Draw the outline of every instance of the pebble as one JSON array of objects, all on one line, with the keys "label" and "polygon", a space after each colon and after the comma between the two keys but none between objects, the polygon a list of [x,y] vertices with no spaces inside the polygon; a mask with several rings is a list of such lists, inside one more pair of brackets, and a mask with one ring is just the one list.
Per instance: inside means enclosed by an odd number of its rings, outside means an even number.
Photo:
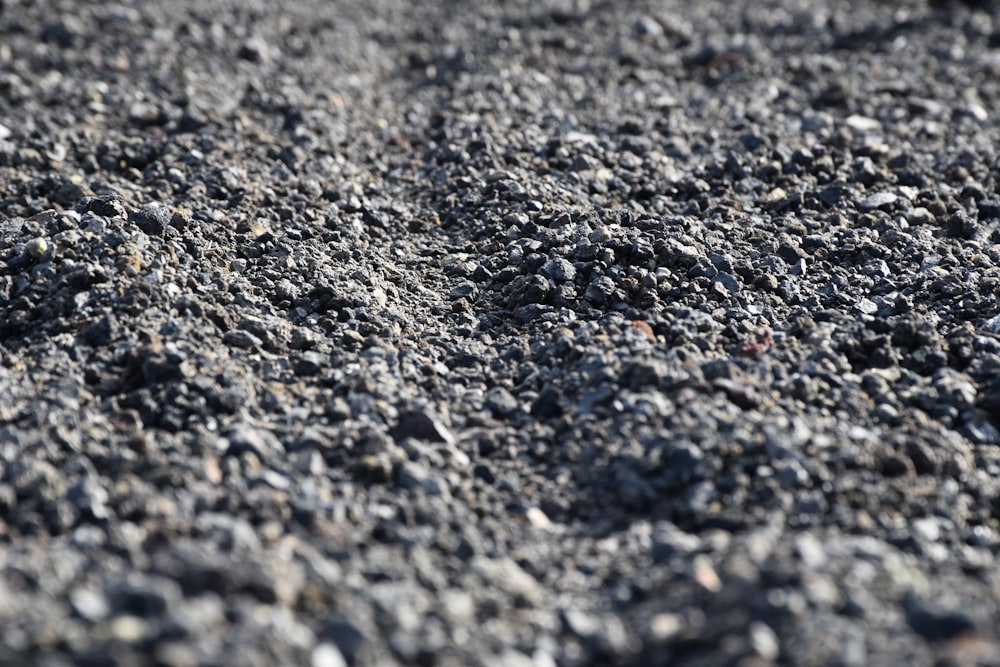
[{"label": "pebble", "polygon": [[682,630],[684,626],[683,620],[679,615],[671,613],[659,613],[652,617],[649,624],[649,634],[652,640],[656,642],[666,642],[677,636]]},{"label": "pebble", "polygon": [[303,353],[296,359],[295,366],[295,372],[298,376],[305,377],[312,377],[321,374],[328,364],[326,357],[321,353],[313,351],[308,351]]},{"label": "pebble", "polygon": [[431,495],[440,495],[447,492],[447,486],[432,472],[423,466],[413,462],[407,461],[400,465],[397,475],[397,482],[401,487],[412,490],[421,490]]},{"label": "pebble", "polygon": [[25,250],[28,254],[28,255],[37,260],[43,258],[49,251],[50,247],[48,241],[43,237],[36,237],[28,242],[25,246]]},{"label": "pebble", "polygon": [[879,209],[888,209],[898,201],[899,197],[893,193],[885,192],[881,192],[869,196],[865,198],[858,203],[859,210],[867,212],[873,211]]},{"label": "pebble", "polygon": [[347,667],[348,664],[339,650],[336,645],[329,643],[321,643],[316,646],[310,657],[310,667]]},{"label": "pebble", "polygon": [[227,456],[236,456],[248,452],[252,453],[259,458],[266,459],[271,457],[283,455],[285,449],[273,433],[246,425],[238,425],[231,430],[226,439],[227,444],[224,451]]},{"label": "pebble", "polygon": [[464,299],[474,299],[478,293],[478,288],[475,283],[468,281],[464,281],[464,282],[452,289],[449,293],[449,298],[453,300]]},{"label": "pebble", "polygon": [[514,561],[508,557],[488,558],[484,556],[477,556],[470,565],[472,570],[478,574],[487,582],[510,595],[521,604],[532,606],[540,605],[544,598],[544,593],[535,578],[526,572]]},{"label": "pebble", "polygon": [[693,567],[693,577],[698,584],[707,591],[713,593],[719,592],[723,586],[722,582],[711,563],[704,555],[695,556]]},{"label": "pebble", "polygon": [[656,38],[664,35],[664,28],[657,20],[647,15],[642,15],[635,21],[635,32],[641,38]]},{"label": "pebble", "polygon": [[983,198],[977,202],[977,208],[979,213],[980,219],[1000,219],[1000,199],[995,198],[987,199]]},{"label": "pebble", "polygon": [[582,638],[588,638],[594,635],[599,631],[600,625],[600,620],[592,615],[576,608],[565,609],[562,614],[563,619],[570,631]]},{"label": "pebble", "polygon": [[417,410],[402,413],[393,432],[394,437],[398,440],[409,437],[434,442],[442,442],[450,445],[455,443],[455,436],[447,426],[439,419],[429,412],[424,410]]},{"label": "pebble", "polygon": [[679,555],[685,556],[699,549],[700,541],[698,537],[684,532],[672,524],[664,522],[654,528],[650,555],[656,561],[664,561]]},{"label": "pebble", "polygon": [[97,482],[93,478],[89,478],[69,488],[67,492],[67,499],[71,502],[90,519],[99,521],[108,518],[109,512],[107,505],[109,498],[109,493]]},{"label": "pebble", "polygon": [[855,310],[865,315],[875,315],[878,311],[878,305],[870,299],[863,297],[856,302],[854,306]]},{"label": "pebble", "polygon": [[74,591],[71,595],[70,601],[74,611],[82,618],[91,622],[98,622],[107,618],[111,612],[111,608],[106,599],[102,594],[94,591],[80,588]]},{"label": "pebble", "polygon": [[848,116],[845,120],[845,125],[849,128],[860,133],[876,132],[882,130],[882,123],[876,119],[856,114]]},{"label": "pebble", "polygon": [[235,348],[247,350],[257,350],[263,345],[263,341],[259,338],[250,332],[242,329],[238,329],[227,332],[223,337],[223,342],[228,345]]},{"label": "pebble", "polygon": [[805,567],[813,570],[818,569],[828,562],[827,555],[820,540],[808,533],[805,533],[796,539],[796,550]]},{"label": "pebble", "polygon": [[545,530],[552,528],[553,524],[547,515],[540,509],[536,507],[530,507],[525,511],[525,515],[529,523],[534,527],[538,529]]},{"label": "pebble", "polygon": [[350,664],[357,661],[365,646],[369,641],[364,631],[358,624],[358,620],[351,620],[339,614],[334,613],[326,617],[323,622],[322,629],[319,634],[325,640],[337,647],[343,658]]},{"label": "pebble", "polygon": [[777,636],[773,630],[765,624],[760,622],[756,622],[750,625],[750,643],[756,654],[766,661],[771,662],[777,659],[780,654],[780,644]]},{"label": "pebble", "polygon": [[144,206],[128,215],[129,222],[135,225],[145,233],[154,236],[162,236],[165,232],[171,221],[171,213],[169,207],[160,203],[151,203]]},{"label": "pebble", "polygon": [[713,278],[713,283],[721,286],[730,294],[737,294],[740,290],[740,282],[733,276],[726,273],[720,273]]},{"label": "pebble", "polygon": [[587,288],[584,295],[598,305],[604,304],[611,296],[615,290],[615,285],[613,281],[606,276],[600,276],[593,281]]},{"label": "pebble", "polygon": [[568,260],[558,257],[550,260],[543,265],[540,270],[542,274],[550,278],[559,283],[571,282],[575,279],[576,273],[575,267]]},{"label": "pebble", "polygon": [[484,406],[491,411],[498,417],[512,417],[522,410],[518,401],[510,391],[503,387],[495,387],[487,391],[485,397]]},{"label": "pebble", "polygon": [[134,616],[123,615],[115,617],[109,622],[107,630],[108,635],[114,640],[126,644],[134,644],[145,638],[150,632],[149,624],[142,619]]},{"label": "pebble", "polygon": [[907,620],[911,628],[919,635],[925,639],[931,641],[949,640],[964,634],[974,634],[977,629],[975,622],[964,611],[943,609],[919,599],[911,595],[907,602]]}]

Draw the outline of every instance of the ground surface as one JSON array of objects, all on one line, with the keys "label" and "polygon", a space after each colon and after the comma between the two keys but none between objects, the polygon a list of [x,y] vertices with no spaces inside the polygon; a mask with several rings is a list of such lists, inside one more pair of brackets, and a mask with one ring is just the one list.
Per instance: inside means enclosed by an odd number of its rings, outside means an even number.
[{"label": "ground surface", "polygon": [[506,2],[77,2],[6,0],[0,12],[0,664],[7,665],[739,665],[1000,665],[1000,304],[1000,193],[1000,13],[988,6],[919,2],[522,0]]}]

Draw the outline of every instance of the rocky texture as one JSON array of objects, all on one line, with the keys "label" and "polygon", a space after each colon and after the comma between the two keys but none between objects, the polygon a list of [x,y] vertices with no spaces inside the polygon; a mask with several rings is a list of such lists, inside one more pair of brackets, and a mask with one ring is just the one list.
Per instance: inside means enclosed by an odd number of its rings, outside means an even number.
[{"label": "rocky texture", "polygon": [[1000,378],[1000,196],[997,172],[1000,17],[988,3],[516,1],[512,2],[80,3],[51,0],[0,4],[0,664],[7,665],[742,665],[1000,665]]}]

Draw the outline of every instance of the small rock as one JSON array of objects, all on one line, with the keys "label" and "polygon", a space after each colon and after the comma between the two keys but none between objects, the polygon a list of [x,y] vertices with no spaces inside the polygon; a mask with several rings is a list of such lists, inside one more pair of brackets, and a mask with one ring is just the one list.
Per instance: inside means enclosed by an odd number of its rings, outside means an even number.
[{"label": "small rock", "polygon": [[928,517],[914,520],[911,524],[914,532],[928,542],[937,542],[940,537],[940,525],[937,519],[933,517]]},{"label": "small rock", "polygon": [[810,481],[810,476],[803,466],[795,459],[778,462],[775,466],[777,473],[777,477],[783,489],[791,489],[808,485]]},{"label": "small rock", "polygon": [[325,356],[317,352],[309,351],[304,353],[295,361],[295,372],[297,376],[304,377],[310,377],[319,375],[327,364],[327,360]]},{"label": "small rock", "polygon": [[623,385],[634,390],[639,390],[648,386],[655,387],[661,385],[669,374],[669,369],[664,361],[654,358],[639,358],[627,365],[623,371],[621,377]]},{"label": "small rock", "polygon": [[540,272],[545,276],[550,278],[558,283],[572,282],[575,278],[576,274],[576,269],[571,262],[561,257],[557,257],[548,261],[541,267]]},{"label": "small rock", "polygon": [[706,590],[710,592],[718,592],[722,587],[722,583],[711,562],[707,556],[700,554],[694,558],[693,568],[695,581]]},{"label": "small rock", "polygon": [[635,34],[641,38],[652,39],[663,36],[664,32],[663,26],[655,19],[648,15],[642,15],[636,21],[634,26]]},{"label": "small rock", "polygon": [[233,428],[227,436],[228,446],[225,451],[227,456],[238,456],[245,452],[251,452],[263,460],[273,456],[279,456],[284,454],[284,448],[274,434],[269,431],[241,425]]},{"label": "small rock", "polygon": [[855,310],[865,315],[876,315],[878,311],[878,305],[873,301],[865,297],[861,297],[854,305]]},{"label": "small rock", "polygon": [[530,412],[532,416],[542,419],[547,419],[559,417],[563,414],[563,409],[561,395],[557,389],[550,387],[542,391],[532,404]]},{"label": "small rock", "polygon": [[885,192],[881,192],[869,196],[862,200],[858,204],[858,209],[864,212],[869,212],[880,209],[889,209],[892,205],[896,203],[899,198],[896,194]]},{"label": "small rock", "polygon": [[928,225],[934,222],[934,214],[922,206],[917,206],[906,215],[906,221],[913,225]]},{"label": "small rock", "polygon": [[876,119],[856,114],[845,118],[845,125],[856,132],[861,133],[875,132],[881,130],[882,126],[881,122]]},{"label": "small rock", "polygon": [[968,615],[961,611],[940,609],[913,596],[906,601],[907,611],[907,620],[911,628],[918,634],[929,641],[946,641],[967,633],[976,633],[976,624]]},{"label": "small rock", "polygon": [[753,622],[750,627],[750,643],[755,652],[766,661],[773,662],[779,656],[780,650],[780,644],[777,636],[771,628],[762,622]]},{"label": "small rock", "polygon": [[114,618],[110,623],[107,630],[109,635],[114,639],[125,644],[133,644],[139,641],[148,634],[150,629],[149,624],[142,619],[134,616],[125,615]]},{"label": "small rock", "polygon": [[827,562],[827,556],[822,544],[815,536],[809,533],[804,533],[795,540],[796,551],[806,568],[813,570],[820,568]]},{"label": "small rock", "polygon": [[982,199],[977,204],[980,219],[1000,219],[1000,199],[990,198],[992,199]]},{"label": "small rock", "polygon": [[81,588],[74,591],[69,598],[74,611],[82,618],[88,621],[94,622],[101,621],[107,618],[110,613],[111,609],[106,597],[100,593],[90,590]]},{"label": "small rock", "polygon": [[510,558],[505,556],[501,556],[497,558],[489,558],[485,556],[475,556],[471,562],[471,570],[476,573],[486,582],[510,595],[520,604],[539,605],[546,597],[546,593],[535,579]]},{"label": "small rock", "polygon": [[442,442],[450,445],[455,443],[455,437],[449,428],[436,417],[427,411],[419,410],[402,413],[396,426],[391,433],[397,441],[407,438],[412,438],[434,442]]},{"label": "small rock", "polygon": [[67,493],[67,499],[89,517],[96,520],[106,519],[110,514],[107,504],[109,497],[108,491],[92,478],[88,477],[70,488]]},{"label": "small rock", "polygon": [[663,562],[675,556],[682,558],[698,549],[701,542],[697,536],[683,531],[672,523],[666,522],[660,522],[655,527],[652,535],[651,556],[654,562]]},{"label": "small rock", "polygon": [[563,611],[562,616],[567,629],[579,637],[586,639],[596,634],[599,630],[600,626],[600,622],[598,617],[576,608],[571,608]]},{"label": "small rock", "polygon": [[450,300],[469,299],[474,299],[478,292],[478,288],[475,283],[468,281],[464,281],[450,291],[448,296]]},{"label": "small rock", "polygon": [[732,403],[744,409],[748,409],[757,406],[761,401],[754,385],[743,381],[724,378],[712,379],[712,387],[722,391]]},{"label": "small rock", "polygon": [[321,643],[316,646],[311,655],[310,660],[310,667],[347,667],[347,663],[342,654],[335,644],[327,643]]},{"label": "small rock", "polygon": [[532,526],[539,529],[550,529],[553,524],[547,515],[540,509],[536,507],[529,507],[525,512],[525,517]]},{"label": "small rock", "polygon": [[889,451],[883,453],[879,460],[881,471],[886,477],[893,478],[913,476],[915,471],[912,461],[907,457],[895,452]]},{"label": "small rock", "polygon": [[713,280],[713,284],[721,285],[729,294],[737,294],[740,289],[739,281],[733,276],[727,273],[719,273]]},{"label": "small rock", "polygon": [[989,117],[989,113],[984,105],[977,102],[969,102],[965,109],[964,109],[967,114],[979,122],[985,122]]},{"label": "small rock", "polygon": [[678,635],[682,629],[684,624],[682,619],[679,615],[671,613],[659,613],[652,617],[649,622],[648,629],[651,639],[655,642],[664,642]]},{"label": "small rock", "polygon": [[422,490],[430,495],[441,495],[447,488],[443,482],[431,471],[419,464],[411,461],[406,461],[400,465],[397,475],[397,483],[402,487],[411,490]]},{"label": "small rock", "polygon": [[81,214],[88,213],[107,218],[121,217],[125,217],[126,211],[123,201],[118,195],[96,195],[95,196],[82,198],[76,207],[76,211]]},{"label": "small rock", "polygon": [[354,621],[339,615],[334,615],[327,618],[323,623],[319,636],[324,640],[334,643],[338,650],[349,663],[354,663],[367,641],[366,635]]},{"label": "small rock", "polygon": [[267,63],[270,59],[270,48],[266,41],[258,37],[253,37],[243,42],[240,46],[237,54],[239,58],[255,64],[262,64]]},{"label": "small rock", "polygon": [[41,259],[47,254],[50,248],[48,241],[45,237],[38,237],[29,241],[25,246],[25,252],[31,257],[35,259]]},{"label": "small rock", "polygon": [[138,210],[129,215],[128,219],[130,223],[134,224],[145,233],[151,236],[162,236],[170,223],[171,219],[171,212],[168,206],[161,203],[151,203],[143,206]]},{"label": "small rock", "polygon": [[737,348],[737,355],[745,357],[755,358],[765,353],[775,343],[772,331],[769,329],[765,329],[757,334],[753,339],[744,339]]},{"label": "small rock", "polygon": [[676,443],[671,446],[665,456],[665,468],[668,480],[679,483],[684,483],[702,475],[705,457],[701,450],[695,445],[690,443]]},{"label": "small rock", "polygon": [[516,398],[505,388],[498,386],[490,389],[486,394],[484,403],[484,407],[491,411],[496,417],[512,417],[520,411],[520,405]]},{"label": "small rock", "polygon": [[849,189],[843,186],[839,186],[835,185],[826,187],[817,194],[817,197],[820,201],[828,206],[836,206],[850,193]]},{"label": "small rock", "polygon": [[169,579],[144,575],[132,574],[122,581],[111,585],[106,592],[110,608],[121,614],[142,618],[150,618],[162,615],[173,605],[179,602],[182,596],[179,584]]},{"label": "small rock", "polygon": [[222,339],[224,343],[232,347],[249,350],[258,349],[261,347],[262,343],[261,339],[249,332],[243,329],[236,329],[225,333]]},{"label": "small rock", "polygon": [[695,278],[699,277],[711,279],[719,275],[719,269],[713,264],[709,258],[704,257],[699,259],[697,263],[688,270],[688,277]]},{"label": "small rock", "polygon": [[604,275],[600,275],[589,285],[585,292],[586,297],[598,305],[605,303],[615,290],[615,284],[612,279]]}]

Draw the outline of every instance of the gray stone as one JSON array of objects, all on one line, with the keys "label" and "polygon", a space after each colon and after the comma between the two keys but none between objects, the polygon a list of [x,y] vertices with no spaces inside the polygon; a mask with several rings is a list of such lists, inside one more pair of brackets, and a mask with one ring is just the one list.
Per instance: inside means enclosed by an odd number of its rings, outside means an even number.
[{"label": "gray stone", "polygon": [[440,495],[447,492],[447,486],[435,473],[418,463],[406,461],[399,466],[397,473],[397,483],[403,488],[411,490],[421,490],[432,495]]},{"label": "gray stone", "polygon": [[405,438],[414,438],[434,442],[441,442],[452,445],[455,441],[455,436],[447,426],[439,419],[426,410],[413,410],[401,414],[398,422],[392,433],[395,440],[401,440]]},{"label": "gray stone", "polygon": [[491,411],[497,416],[507,417],[511,417],[521,411],[521,406],[515,397],[505,387],[492,387],[486,394],[484,406]]},{"label": "gray stone", "polygon": [[576,270],[572,263],[561,257],[557,257],[548,261],[541,267],[540,272],[558,283],[567,282],[572,282],[575,278],[576,274]]},{"label": "gray stone", "polygon": [[129,222],[135,225],[144,232],[152,236],[162,236],[165,232],[170,223],[172,215],[169,207],[161,203],[150,203],[131,213],[128,218]]}]

